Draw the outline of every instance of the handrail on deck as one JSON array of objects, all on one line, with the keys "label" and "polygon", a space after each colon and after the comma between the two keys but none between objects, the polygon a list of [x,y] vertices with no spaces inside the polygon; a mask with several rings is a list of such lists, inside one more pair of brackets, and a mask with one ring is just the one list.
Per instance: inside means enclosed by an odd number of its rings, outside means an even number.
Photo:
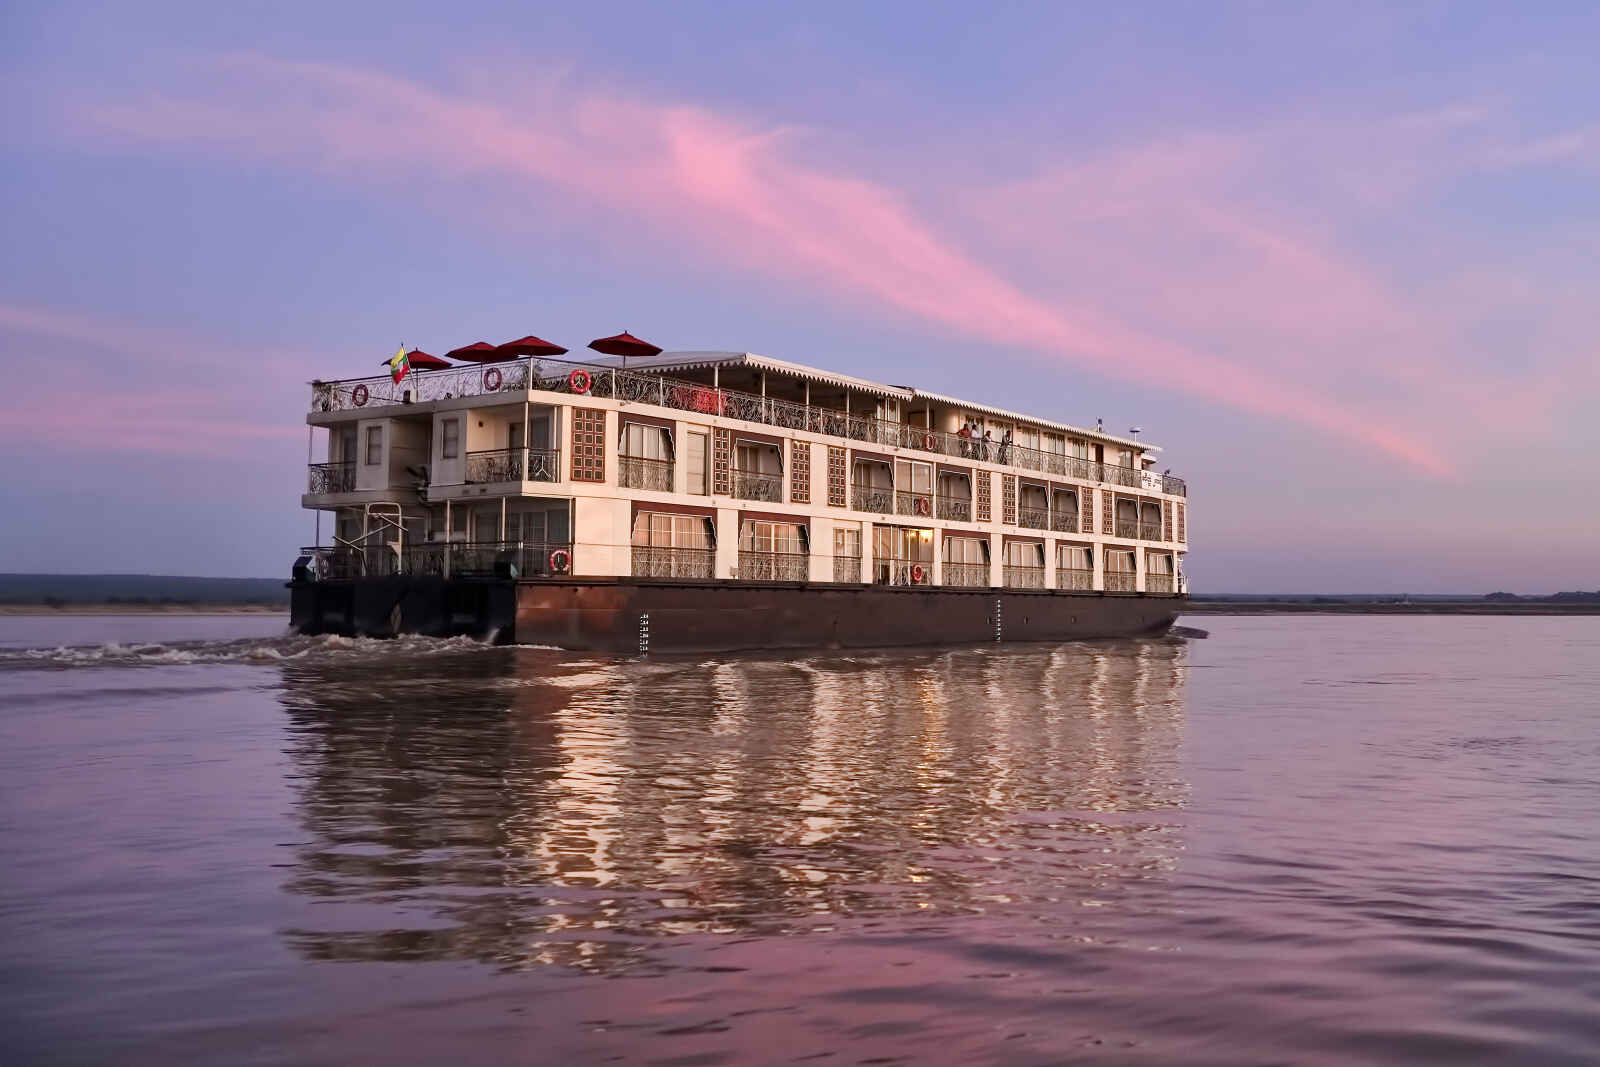
[{"label": "handrail on deck", "polygon": [[1186,484],[1177,476],[1148,474],[1136,469],[1000,441],[982,441],[952,433],[714,387],[705,384],[572,361],[530,358],[480,367],[455,367],[413,373],[397,384],[385,377],[313,383],[312,411],[325,412],[428,402],[461,397],[532,390],[609,398],[748,421],[960,459],[985,461],[1025,470],[1186,496]]}]

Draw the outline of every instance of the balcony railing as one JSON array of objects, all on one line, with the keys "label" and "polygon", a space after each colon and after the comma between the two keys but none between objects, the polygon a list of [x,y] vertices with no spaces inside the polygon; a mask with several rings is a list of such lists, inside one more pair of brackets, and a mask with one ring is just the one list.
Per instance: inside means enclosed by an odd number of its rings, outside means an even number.
[{"label": "balcony railing", "polygon": [[668,492],[673,490],[674,466],[673,461],[623,455],[618,457],[618,483],[620,487]]},{"label": "balcony railing", "polygon": [[[398,551],[387,544],[364,548],[345,546],[301,548],[301,553],[313,557],[320,577],[332,580],[401,574],[435,576],[487,577],[500,575],[507,570],[505,564],[515,565],[515,577],[526,578],[553,576],[571,571],[572,549],[570,542],[528,541],[524,542],[427,542],[406,544]],[[565,555],[552,561],[557,551]]]},{"label": "balcony railing", "polygon": [[1078,515],[1076,511],[1065,511],[1058,509],[1052,513],[1049,529],[1059,532],[1078,533],[1079,529]]},{"label": "balcony railing", "polygon": [[[413,373],[396,385],[388,377],[313,383],[312,411],[321,412],[434,401],[447,398],[533,390],[609,398],[743,420],[957,458],[985,460],[1032,471],[1132,487],[1141,486],[1141,471],[1058,453],[992,441],[986,443],[961,436],[829,409],[762,397],[649,374],[552,359],[526,359],[483,367],[458,367]],[[1186,492],[1181,479],[1167,476],[1179,492]]]},{"label": "balcony railing", "polygon": [[971,521],[972,509],[970,498],[965,496],[952,496],[940,494],[936,500],[937,517],[941,519],[966,522]]},{"label": "balcony railing", "polygon": [[715,550],[635,545],[632,549],[632,574],[636,577],[710,579],[715,576]]},{"label": "balcony railing", "polygon": [[895,491],[895,510],[897,514],[931,517],[933,510],[933,496],[929,493],[904,491]]},{"label": "balcony railing", "polygon": [[894,558],[874,558],[874,583],[881,585],[904,586],[927,586],[932,584],[932,562],[907,560]]},{"label": "balcony railing", "polygon": [[1042,529],[1049,529],[1049,511],[1047,507],[1018,507],[1018,525],[1023,528]]},{"label": "balcony railing", "polygon": [[1056,588],[1063,590],[1093,590],[1093,573],[1092,569],[1058,568],[1056,574]]},{"label": "balcony railing", "polygon": [[1008,564],[1004,568],[1004,585],[1009,588],[1024,588],[1041,589],[1045,588],[1045,568],[1041,566],[1035,566]]},{"label": "balcony railing", "polygon": [[782,502],[783,490],[783,478],[781,474],[766,473],[735,468],[731,471],[732,479],[732,494],[735,498],[776,503]]},{"label": "balcony railing", "polygon": [[465,479],[467,484],[486,484],[523,481],[536,481],[553,482],[559,479],[559,450],[540,448],[514,448],[497,450],[474,451],[466,454]]},{"label": "balcony railing", "polygon": [[1170,495],[1185,496],[1187,492],[1185,479],[1168,474],[1162,476],[1162,492]]},{"label": "balcony railing", "polygon": [[1159,574],[1147,573],[1145,583],[1147,593],[1171,595],[1174,591],[1174,576],[1169,574]]},{"label": "balcony railing", "polygon": [[739,577],[744,580],[805,582],[809,577],[809,554],[803,553],[768,552],[741,550],[739,554]]},{"label": "balcony railing", "polygon": [[942,585],[950,587],[988,587],[990,580],[990,569],[987,563],[947,563],[942,565]]},{"label": "balcony railing", "polygon": [[1136,574],[1132,572],[1107,572],[1104,576],[1104,587],[1106,592],[1136,592]]},{"label": "balcony railing", "polygon": [[1115,536],[1122,538],[1138,539],[1140,535],[1140,524],[1135,520],[1118,519],[1115,523]]},{"label": "balcony railing", "polygon": [[309,494],[346,493],[355,491],[356,477],[356,466],[354,462],[333,462],[308,465],[308,490]]},{"label": "balcony railing", "polygon": [[846,556],[834,555],[834,581],[840,583],[861,583],[861,556]]},{"label": "balcony railing", "polygon": [[852,509],[859,511],[887,514],[893,512],[894,495],[893,490],[858,484],[852,486]]},{"label": "balcony railing", "polygon": [[1161,541],[1162,527],[1160,522],[1141,522],[1139,529],[1139,537],[1144,540],[1157,541]]}]

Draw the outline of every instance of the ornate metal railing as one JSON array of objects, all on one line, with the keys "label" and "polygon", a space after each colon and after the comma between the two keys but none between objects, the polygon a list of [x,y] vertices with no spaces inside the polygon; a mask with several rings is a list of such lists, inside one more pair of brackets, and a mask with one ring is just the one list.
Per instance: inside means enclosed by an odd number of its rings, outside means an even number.
[{"label": "ornate metal railing", "polygon": [[465,457],[465,481],[469,484],[477,484],[522,481],[526,458],[524,448],[505,449],[468,452]]},{"label": "ornate metal railing", "polygon": [[[397,385],[385,377],[333,382],[312,382],[312,410],[322,412],[438,400],[456,397],[532,390],[610,398],[737,419],[958,458],[986,460],[1033,471],[1133,487],[1141,485],[1141,471],[992,440],[987,442],[900,423],[721,389],[660,376],[560,360],[527,359],[478,367],[460,367],[413,373]],[[1181,488],[1183,480],[1166,476]]]},{"label": "ornate metal railing", "polygon": [[892,558],[874,558],[874,583],[882,585],[905,586],[926,586],[932,584],[932,561],[915,561]]},{"label": "ornate metal railing", "polygon": [[809,579],[809,555],[804,553],[767,552],[747,550],[741,550],[739,554],[739,578],[744,580],[765,581],[782,581],[803,582]]},{"label": "ornate metal railing", "polygon": [[[501,575],[509,564],[515,567],[514,577],[524,578],[553,576],[571,571],[572,549],[570,543],[539,541],[522,542],[460,542],[437,546],[414,546],[419,549],[442,547],[448,552],[449,572],[452,576],[478,576]],[[558,571],[554,565],[563,561],[559,558],[553,561],[551,557],[558,551],[565,553],[564,568]]]},{"label": "ornate metal railing", "polygon": [[858,484],[852,486],[852,509],[859,511],[888,514],[893,512],[894,497],[893,490]]},{"label": "ornate metal railing", "polygon": [[1050,528],[1048,507],[1018,507],[1018,525],[1025,528],[1040,529],[1046,529]]},{"label": "ornate metal railing", "polygon": [[477,451],[466,453],[465,479],[468,484],[485,484],[526,480],[548,482],[558,481],[560,469],[560,450],[545,448],[515,448],[509,449]]},{"label": "ornate metal railing", "polygon": [[840,583],[861,583],[861,556],[846,556],[834,555],[834,581]]},{"label": "ornate metal railing", "polygon": [[1106,592],[1136,592],[1136,574],[1132,572],[1107,572],[1104,576],[1104,587]]},{"label": "ornate metal railing", "polygon": [[1093,569],[1063,568],[1058,567],[1056,573],[1056,588],[1063,590],[1093,590]]},{"label": "ornate metal railing", "polygon": [[936,497],[936,512],[938,518],[957,521],[971,521],[972,509],[970,498],[964,496],[958,497],[941,494]]},{"label": "ornate metal railing", "polygon": [[1145,588],[1146,593],[1165,594],[1172,594],[1174,590],[1174,579],[1172,574],[1158,574],[1146,573]]},{"label": "ornate metal railing", "polygon": [[1058,508],[1051,515],[1050,529],[1058,532],[1079,533],[1079,525],[1078,514],[1075,510],[1071,511],[1065,511]]},{"label": "ornate metal railing", "polygon": [[1163,474],[1162,479],[1162,492],[1173,495],[1186,496],[1187,491],[1185,479],[1168,474]]},{"label": "ornate metal railing", "polygon": [[1139,528],[1139,537],[1144,540],[1157,541],[1161,541],[1162,527],[1160,522],[1141,522]]},{"label": "ornate metal railing", "polygon": [[895,491],[895,510],[896,514],[931,517],[933,510],[933,494],[924,492]]},{"label": "ornate metal railing", "polygon": [[1141,484],[1140,472],[1136,468],[1105,464],[1101,464],[1102,472],[1101,481],[1124,486],[1138,488]]},{"label": "ornate metal railing", "polygon": [[731,472],[733,497],[743,499],[777,503],[783,501],[783,478],[781,474],[766,473],[735,468]]},{"label": "ornate metal railing", "polygon": [[1035,566],[1008,564],[1004,566],[1004,585],[1009,588],[1030,588],[1041,589],[1045,588],[1045,568],[1041,566]]},{"label": "ornate metal railing", "polygon": [[952,587],[988,587],[990,580],[990,569],[987,563],[943,563],[942,568],[942,585]]},{"label": "ornate metal railing", "polygon": [[1123,538],[1134,539],[1139,539],[1139,523],[1135,520],[1118,519],[1115,523],[1115,536]]},{"label": "ornate metal railing", "polygon": [[352,462],[331,462],[308,465],[308,490],[309,494],[341,493],[354,492],[356,482],[356,464]]},{"label": "ornate metal railing", "polygon": [[618,457],[618,483],[620,487],[670,492],[673,488],[674,466],[673,461],[623,455]]},{"label": "ornate metal railing", "polygon": [[709,579],[715,576],[715,550],[634,545],[632,549],[632,574],[636,577]]},{"label": "ornate metal railing", "polygon": [[[321,578],[342,579],[400,574],[439,576],[492,576],[506,571],[502,564],[515,564],[515,577],[539,577],[571,572],[572,547],[569,542],[528,541],[524,542],[433,542],[406,544],[398,551],[388,545],[375,545],[364,549],[344,546],[302,548],[302,554],[313,556]],[[551,557],[556,551],[565,552],[565,567],[559,571],[552,566]]]}]

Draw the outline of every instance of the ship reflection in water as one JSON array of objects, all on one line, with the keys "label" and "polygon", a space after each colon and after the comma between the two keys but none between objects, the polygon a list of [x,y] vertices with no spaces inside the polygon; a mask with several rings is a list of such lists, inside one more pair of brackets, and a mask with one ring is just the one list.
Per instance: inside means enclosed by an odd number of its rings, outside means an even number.
[{"label": "ship reflection in water", "polygon": [[[354,676],[347,667],[285,667],[291,775],[304,836],[288,872],[287,889],[319,900],[317,927],[283,931],[292,948],[314,960],[474,960],[514,969],[550,965],[599,972],[660,969],[670,939],[733,935],[757,937],[872,927],[892,915],[900,927],[962,916],[1139,908],[1162,894],[1183,840],[1175,813],[1183,806],[1184,641],[1155,639],[1053,646],[712,661],[601,662],[523,648],[386,665],[380,676]],[[1096,939],[1095,926],[1078,919],[1061,923],[1061,937]]]}]

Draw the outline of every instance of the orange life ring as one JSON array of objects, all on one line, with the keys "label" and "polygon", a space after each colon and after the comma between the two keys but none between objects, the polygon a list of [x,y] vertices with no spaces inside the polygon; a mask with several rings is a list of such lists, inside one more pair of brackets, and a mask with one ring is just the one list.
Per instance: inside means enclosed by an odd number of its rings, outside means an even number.
[{"label": "orange life ring", "polygon": [[921,565],[917,564],[911,568],[911,576],[914,584],[920,584],[923,580],[925,571]]},{"label": "orange life ring", "polygon": [[551,572],[558,574],[565,573],[570,564],[570,555],[565,549],[556,549],[551,552],[548,558],[548,562]]},{"label": "orange life ring", "polygon": [[368,402],[369,396],[369,390],[365,384],[357,384],[352,391],[352,401],[358,407],[363,406]]},{"label": "orange life ring", "polygon": [[592,386],[592,380],[588,372],[580,368],[572,371],[569,375],[568,382],[570,390],[577,394],[587,394]]},{"label": "orange life ring", "polygon": [[924,448],[929,451],[935,450],[936,440],[932,432],[924,434]]},{"label": "orange life ring", "polygon": [[483,379],[484,387],[487,392],[493,392],[499,390],[503,382],[503,376],[498,368],[490,367],[484,371]]}]

